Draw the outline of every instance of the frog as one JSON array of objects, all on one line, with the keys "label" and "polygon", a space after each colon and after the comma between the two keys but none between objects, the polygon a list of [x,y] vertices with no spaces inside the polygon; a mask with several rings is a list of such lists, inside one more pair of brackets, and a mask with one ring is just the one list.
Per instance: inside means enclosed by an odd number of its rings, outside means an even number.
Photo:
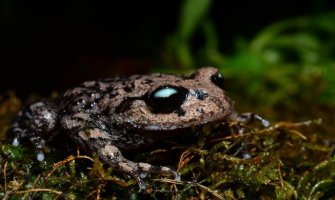
[{"label": "frog", "polygon": [[223,121],[234,114],[233,102],[224,90],[224,78],[218,69],[213,67],[201,67],[190,75],[181,75],[157,73],[142,75],[134,75],[127,77],[120,77],[106,78],[84,82],[65,91],[57,102],[52,102],[45,99],[40,99],[26,105],[18,114],[12,125],[10,132],[14,135],[12,144],[17,147],[23,139],[28,139],[36,149],[37,155],[37,160],[41,161],[45,159],[44,149],[48,138],[54,130],[61,130],[82,149],[88,152],[97,154],[100,160],[116,169],[129,175],[135,179],[141,191],[147,189],[142,174],[155,173],[171,175],[176,179],[180,181],[180,174],[168,166],[155,166],[148,163],[131,161],[124,157],[122,152],[143,149],[158,142],[174,137],[206,124]]}]

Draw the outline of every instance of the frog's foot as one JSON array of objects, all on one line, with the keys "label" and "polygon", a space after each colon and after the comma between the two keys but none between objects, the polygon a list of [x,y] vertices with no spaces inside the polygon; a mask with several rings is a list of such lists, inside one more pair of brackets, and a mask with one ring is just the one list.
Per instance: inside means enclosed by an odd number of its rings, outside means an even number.
[{"label": "frog's foot", "polygon": [[14,135],[12,144],[15,146],[19,146],[21,141],[24,139],[28,139],[32,143],[35,148],[37,152],[37,160],[42,161],[44,160],[44,155],[43,150],[45,146],[45,141],[44,137],[48,137],[50,132],[51,132],[55,129],[57,121],[57,112],[52,104],[44,100],[39,100],[27,105],[19,112],[14,122],[9,130],[8,134]]},{"label": "frog's foot", "polygon": [[250,123],[256,121],[261,122],[261,123],[264,127],[268,127],[270,124],[270,122],[269,121],[254,113],[250,113],[251,112],[247,113],[237,114],[235,113],[231,116],[230,117],[235,120],[239,122],[246,123]]},{"label": "frog's foot", "polygon": [[20,146],[19,145],[22,139],[23,139],[28,137],[27,131],[25,130],[20,128],[20,126],[18,122],[15,122],[11,127],[10,132],[14,134],[14,139],[13,137],[12,145],[16,146]]},{"label": "frog's foot", "polygon": [[35,148],[37,152],[37,156],[36,157],[38,161],[43,161],[44,159],[45,158],[43,149],[44,149],[46,141],[42,137],[38,136],[33,136],[29,138],[31,142]]},{"label": "frog's foot", "polygon": [[176,180],[180,180],[180,176],[177,172],[172,169],[168,167],[160,166],[154,166],[147,163],[138,163],[130,161],[123,157],[121,153],[117,147],[113,145],[109,144],[110,145],[106,145],[103,149],[99,151],[99,155],[101,159],[108,163],[109,163],[114,167],[121,171],[125,172],[131,175],[137,182],[139,186],[139,191],[142,192],[146,191],[146,185],[143,180],[146,176],[149,173],[168,174],[172,174]]},{"label": "frog's foot", "polygon": [[139,186],[139,192],[145,192],[147,188],[146,185],[143,180],[149,173],[166,174],[171,174],[174,176],[175,180],[180,180],[180,175],[175,171],[168,167],[160,166],[154,166],[147,163],[137,163],[127,160],[117,164],[117,166],[119,169],[128,173],[135,178]]},{"label": "frog's foot", "polygon": [[41,137],[37,135],[32,133],[28,133],[27,130],[16,127],[18,123],[14,123],[12,127],[12,130],[15,135],[14,139],[13,137],[12,145],[15,146],[19,146],[21,141],[22,140],[28,138],[32,144],[35,148],[37,152],[37,157],[36,157],[38,161],[43,161],[45,157],[44,154],[43,150],[45,146],[46,140]]}]

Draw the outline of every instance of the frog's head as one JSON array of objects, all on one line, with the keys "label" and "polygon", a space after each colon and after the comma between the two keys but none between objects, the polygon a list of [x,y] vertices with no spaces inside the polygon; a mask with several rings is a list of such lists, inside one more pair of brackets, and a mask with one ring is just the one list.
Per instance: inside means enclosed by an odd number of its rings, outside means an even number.
[{"label": "frog's head", "polygon": [[129,127],[135,129],[159,131],[166,130],[173,130],[191,127],[211,122],[222,120],[232,112],[233,108],[231,101],[223,89],[223,77],[216,68],[208,67],[200,69],[189,76],[181,76],[161,74],[155,74],[144,78],[146,82],[145,86],[142,84],[136,84],[141,86],[142,96],[134,98],[122,106],[122,112],[116,112],[116,121]]}]

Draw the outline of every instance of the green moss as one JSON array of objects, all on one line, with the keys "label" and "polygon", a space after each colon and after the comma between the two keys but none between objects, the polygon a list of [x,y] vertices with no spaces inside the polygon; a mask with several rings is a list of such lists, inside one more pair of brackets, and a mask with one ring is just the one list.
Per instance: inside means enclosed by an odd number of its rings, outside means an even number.
[{"label": "green moss", "polygon": [[[169,157],[170,161],[181,174],[182,180],[178,181],[157,174],[145,179],[149,189],[146,194],[137,193],[138,187],[136,181],[124,174],[104,165],[96,155],[83,155],[74,148],[68,150],[60,145],[67,144],[49,143],[48,148],[47,159],[42,162],[36,161],[35,154],[30,145],[14,147],[8,139],[1,141],[0,164],[1,168],[0,177],[0,196],[12,199],[30,198],[51,199],[63,197],[69,199],[96,198],[106,199],[117,198],[146,199],[162,199],[177,197],[183,199],[187,198],[206,199],[210,198],[227,199],[239,199],[252,197],[259,198],[282,199],[295,199],[326,198],[334,196],[335,176],[335,158],[332,154],[334,146],[333,140],[323,133],[320,128],[322,125],[320,120],[296,123],[288,122],[273,123],[271,127],[261,127],[257,122],[252,124],[242,124],[233,121],[225,124],[206,126],[198,132],[198,140],[191,146],[176,145],[166,149],[153,150],[136,156],[134,160],[145,162],[153,162],[160,165],[166,165],[164,157]],[[9,111],[1,114],[8,119],[0,125],[8,127],[15,114],[4,107],[13,105],[6,103],[0,105],[0,109]],[[55,149],[65,149],[62,152]],[[5,99],[16,98],[12,96]]]}]

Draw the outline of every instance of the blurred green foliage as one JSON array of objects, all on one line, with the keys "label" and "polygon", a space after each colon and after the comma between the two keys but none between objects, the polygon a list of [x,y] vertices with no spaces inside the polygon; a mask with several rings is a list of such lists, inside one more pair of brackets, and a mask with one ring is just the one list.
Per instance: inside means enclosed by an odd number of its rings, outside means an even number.
[{"label": "blurred green foliage", "polygon": [[[215,24],[209,17],[210,1],[197,0],[202,3],[193,4],[189,1],[184,1],[178,28],[167,42],[163,62],[163,66],[178,66],[171,71],[189,71],[193,68],[208,65],[220,68],[227,80],[226,89],[233,98],[236,103],[238,110],[246,111],[251,107],[262,113],[271,113],[269,117],[273,119],[307,119],[311,117],[325,117],[327,121],[335,116],[329,111],[334,109],[335,103],[335,55],[335,13],[330,13],[314,16],[306,16],[286,19],[270,25],[262,30],[251,39],[237,38],[235,44],[235,51],[231,56],[220,52],[220,34],[216,30]],[[192,39],[199,31],[203,37],[203,45],[194,45]],[[291,111],[284,114],[283,110]]]},{"label": "blurred green foliage", "polygon": [[247,93],[249,92],[248,96],[257,96],[272,105],[282,104],[283,102],[297,104],[315,105],[320,104],[332,104],[335,96],[335,88],[331,86],[335,84],[335,61],[334,57],[335,43],[334,37],[335,35],[335,13],[325,15],[312,17],[303,17],[285,20],[274,24],[261,31],[249,44],[243,44],[241,41],[237,53],[221,65],[223,70],[227,68],[228,73],[232,73],[242,75],[241,79],[249,82]]}]

